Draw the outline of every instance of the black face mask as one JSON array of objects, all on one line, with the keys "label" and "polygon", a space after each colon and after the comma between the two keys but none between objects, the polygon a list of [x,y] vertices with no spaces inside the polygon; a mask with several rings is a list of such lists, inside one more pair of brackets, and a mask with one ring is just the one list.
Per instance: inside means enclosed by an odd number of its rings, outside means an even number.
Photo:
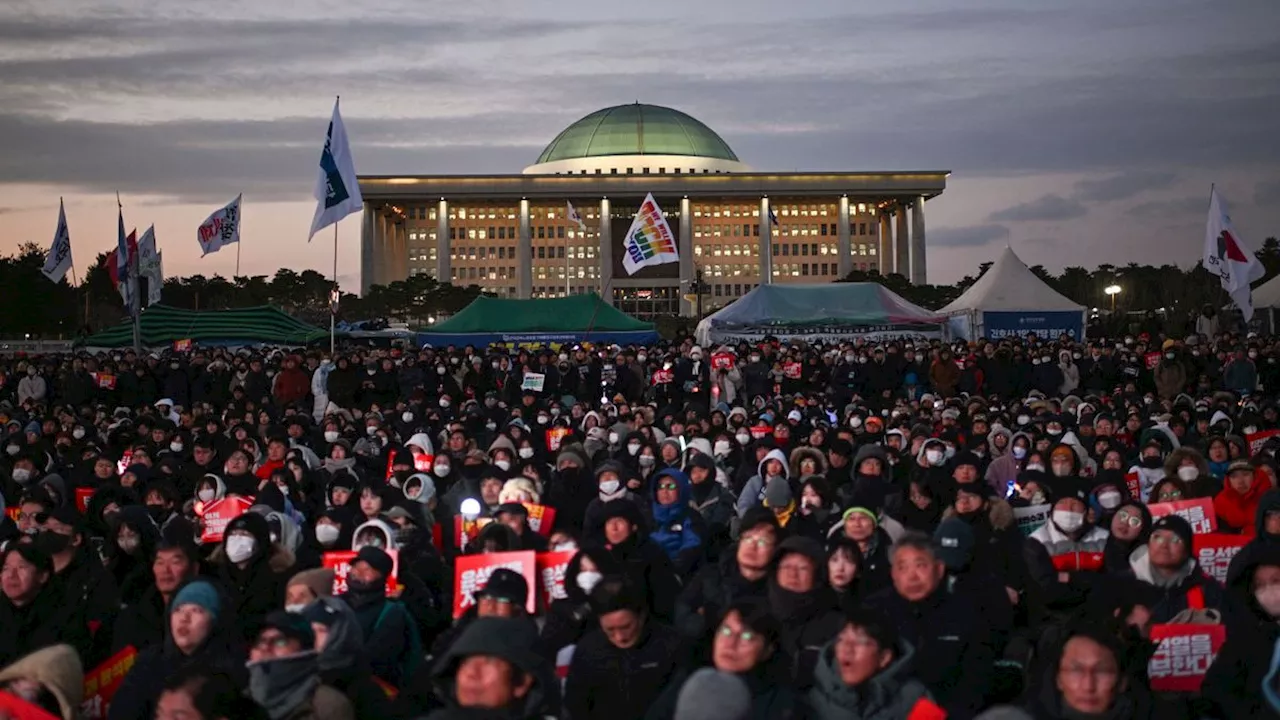
[{"label": "black face mask", "polygon": [[147,505],[147,511],[153,521],[159,524],[165,520],[169,515],[169,509],[162,505]]},{"label": "black face mask", "polygon": [[1144,457],[1140,464],[1147,469],[1157,469],[1163,466],[1163,460],[1158,457]]},{"label": "black face mask", "polygon": [[72,540],[71,537],[52,531],[44,530],[37,535],[36,542],[37,547],[52,555],[64,552],[70,545]]},{"label": "black face mask", "polygon": [[348,577],[347,582],[347,592],[344,596],[355,609],[370,604],[385,596],[385,581],[368,582]]}]

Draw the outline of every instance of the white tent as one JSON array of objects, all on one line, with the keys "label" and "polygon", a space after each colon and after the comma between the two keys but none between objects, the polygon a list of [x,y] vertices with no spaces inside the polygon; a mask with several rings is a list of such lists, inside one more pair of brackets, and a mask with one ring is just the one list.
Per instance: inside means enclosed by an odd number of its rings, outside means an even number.
[{"label": "white tent", "polygon": [[1087,309],[1055,291],[1032,272],[1017,256],[1011,248],[1006,247],[992,267],[958,298],[938,312],[951,317],[951,326],[953,334],[968,339],[983,337],[994,339],[1035,333],[1041,337],[1056,337],[1064,332],[1083,340]]}]

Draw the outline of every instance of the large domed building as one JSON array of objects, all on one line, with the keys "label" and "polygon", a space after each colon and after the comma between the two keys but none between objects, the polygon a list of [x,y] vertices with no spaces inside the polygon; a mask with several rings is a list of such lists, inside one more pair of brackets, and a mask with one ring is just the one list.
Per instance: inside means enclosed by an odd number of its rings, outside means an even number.
[{"label": "large domed building", "polygon": [[[697,314],[697,277],[701,276],[704,313],[722,306],[762,283],[817,283],[833,281],[856,269],[901,274],[917,284],[926,282],[924,202],[944,192],[948,171],[864,172],[761,172],[744,163],[721,135],[699,120],[677,109],[637,103],[600,109],[572,123],[553,138],[533,163],[517,174],[362,176],[359,183],[365,201],[361,253],[362,290],[420,273],[508,297],[551,297],[595,291],[624,311],[642,318]],[[622,260],[623,237],[647,194],[653,194],[676,237],[681,261],[626,274]]]}]

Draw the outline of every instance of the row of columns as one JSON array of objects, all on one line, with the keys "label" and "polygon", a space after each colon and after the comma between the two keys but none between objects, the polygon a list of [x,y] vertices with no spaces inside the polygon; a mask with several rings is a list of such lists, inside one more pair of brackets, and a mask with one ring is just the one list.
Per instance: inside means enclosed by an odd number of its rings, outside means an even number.
[{"label": "row of columns", "polygon": [[[877,247],[879,268],[882,274],[900,273],[915,285],[927,283],[924,202],[923,196],[916,196],[908,204],[900,202],[879,210]],[[407,229],[403,219],[377,210],[366,202],[361,242],[361,283],[363,292],[375,284],[386,284],[409,276]],[[696,274],[694,259],[691,202],[686,196],[680,203],[679,284],[682,310],[689,314],[694,312],[694,304],[682,297],[691,293]],[[517,297],[527,298],[532,296],[532,250],[529,200],[521,199],[519,203],[519,226],[517,242]],[[769,197],[763,196],[759,204],[759,271],[762,284],[772,284],[772,217]],[[437,243],[436,277],[444,282],[451,281],[449,203],[443,198],[438,202],[436,235]],[[610,220],[610,200],[604,196],[600,201],[599,232],[602,289],[610,287],[613,274],[613,249]],[[847,196],[839,199],[838,246],[838,271],[842,278],[853,268],[850,225],[850,204]],[[612,304],[611,290],[604,299]]]}]

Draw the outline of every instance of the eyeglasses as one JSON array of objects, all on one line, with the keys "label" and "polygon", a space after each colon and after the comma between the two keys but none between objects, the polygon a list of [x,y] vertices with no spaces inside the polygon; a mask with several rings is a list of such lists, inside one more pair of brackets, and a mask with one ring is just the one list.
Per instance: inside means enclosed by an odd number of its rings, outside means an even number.
[{"label": "eyeglasses", "polygon": [[1159,500],[1175,500],[1182,497],[1182,492],[1178,490],[1171,490],[1167,491],[1162,491],[1159,495]]},{"label": "eyeglasses", "polygon": [[740,538],[740,542],[748,544],[754,544],[756,547],[761,548],[771,547],[775,544],[775,540],[771,537],[760,535],[754,536],[744,536]]},{"label": "eyeglasses", "polygon": [[738,642],[749,643],[755,640],[760,636],[750,630],[735,631],[730,627],[726,625],[722,625],[718,631],[718,636],[727,640],[733,639]]},{"label": "eyeglasses", "polygon": [[1122,523],[1126,524],[1130,527],[1136,528],[1142,526],[1143,519],[1140,515],[1136,515],[1124,510],[1117,512],[1116,516]]},{"label": "eyeglasses", "polygon": [[1180,546],[1184,544],[1183,539],[1179,536],[1166,533],[1151,536],[1149,543],[1162,546]]},{"label": "eyeglasses", "polygon": [[678,484],[672,482],[667,483],[661,483],[657,486],[659,490],[674,491],[678,491]]},{"label": "eyeglasses", "polygon": [[283,635],[266,635],[259,637],[253,647],[257,650],[272,650],[285,649],[291,640]]}]

